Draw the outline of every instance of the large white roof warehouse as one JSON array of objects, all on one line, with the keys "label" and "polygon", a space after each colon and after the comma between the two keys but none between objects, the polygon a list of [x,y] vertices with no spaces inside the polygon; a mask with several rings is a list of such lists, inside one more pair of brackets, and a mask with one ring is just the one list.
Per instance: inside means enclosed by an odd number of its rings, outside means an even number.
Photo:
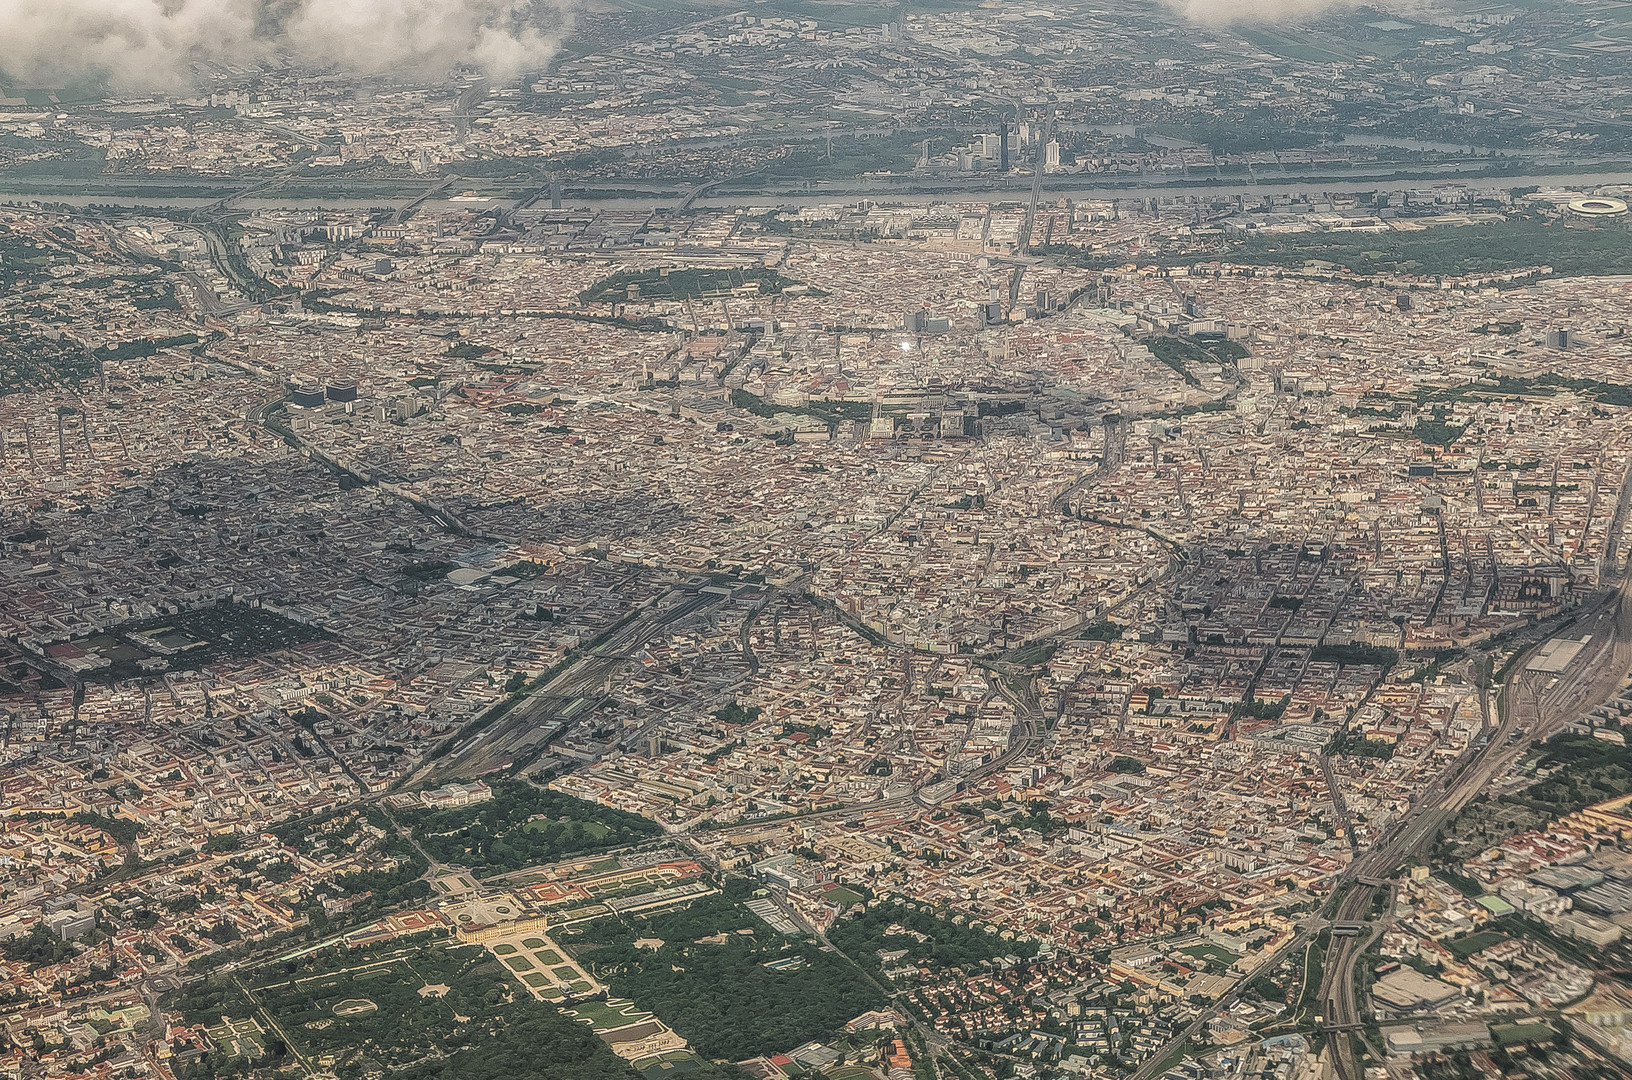
[{"label": "large white roof warehouse", "polygon": [[1550,639],[1525,666],[1527,671],[1546,673],[1559,673],[1565,670],[1591,640],[1590,635],[1579,640],[1564,638]]}]

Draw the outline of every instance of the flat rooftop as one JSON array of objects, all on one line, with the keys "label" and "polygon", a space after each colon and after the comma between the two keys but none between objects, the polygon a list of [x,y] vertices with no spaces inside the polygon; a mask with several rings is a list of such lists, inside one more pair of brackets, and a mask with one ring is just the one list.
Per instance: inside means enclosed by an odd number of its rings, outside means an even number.
[{"label": "flat rooftop", "polygon": [[1560,673],[1568,667],[1591,640],[1590,635],[1579,640],[1564,638],[1554,638],[1545,643],[1526,665],[1526,671],[1546,673]]}]

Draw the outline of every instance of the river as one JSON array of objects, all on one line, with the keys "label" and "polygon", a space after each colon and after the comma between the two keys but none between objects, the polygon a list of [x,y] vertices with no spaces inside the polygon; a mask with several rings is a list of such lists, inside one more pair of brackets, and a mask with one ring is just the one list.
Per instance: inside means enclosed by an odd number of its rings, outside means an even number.
[{"label": "river", "polygon": [[[1527,186],[1590,191],[1607,186],[1632,185],[1632,174],[1622,165],[1613,171],[1482,177],[1446,172],[1430,178],[1400,179],[1357,176],[1351,180],[1320,177],[1304,180],[1272,174],[1262,182],[1209,180],[1199,174],[1166,182],[1142,183],[1130,176],[1130,186],[1091,185],[1049,186],[1042,191],[1045,203],[1064,197],[1079,201],[1134,200],[1180,196],[1219,197],[1346,192],[1388,192],[1411,191],[1458,184],[1489,192]],[[1029,196],[1029,183],[1006,188],[952,184],[930,190],[896,189],[880,184],[851,184],[829,191],[703,196],[693,204],[699,208],[759,206],[797,207],[851,203],[864,199],[888,205],[914,206],[948,202],[1024,202]],[[220,202],[220,196],[145,195],[138,193],[32,195],[0,186],[0,205],[26,205],[34,202],[73,206],[144,207],[198,209]],[[412,201],[418,195],[405,194],[395,197],[280,198],[261,196],[233,200],[232,207],[239,210],[356,210],[397,207]],[[642,210],[676,206],[679,200],[649,194],[599,198],[567,198],[565,206],[600,210]],[[513,195],[481,200],[454,197],[427,199],[421,206],[442,210],[482,210],[515,205]]]}]

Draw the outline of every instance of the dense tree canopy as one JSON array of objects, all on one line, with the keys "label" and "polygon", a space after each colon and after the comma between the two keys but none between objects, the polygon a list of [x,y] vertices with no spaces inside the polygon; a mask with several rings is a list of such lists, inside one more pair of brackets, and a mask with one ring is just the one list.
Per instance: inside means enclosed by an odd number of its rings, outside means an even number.
[{"label": "dense tree canopy", "polygon": [[403,816],[412,823],[414,836],[429,855],[440,862],[465,866],[474,870],[509,871],[583,852],[628,845],[661,834],[661,827],[646,819],[612,808],[600,806],[520,780],[492,781],[493,799],[470,807],[436,811],[415,811]]}]

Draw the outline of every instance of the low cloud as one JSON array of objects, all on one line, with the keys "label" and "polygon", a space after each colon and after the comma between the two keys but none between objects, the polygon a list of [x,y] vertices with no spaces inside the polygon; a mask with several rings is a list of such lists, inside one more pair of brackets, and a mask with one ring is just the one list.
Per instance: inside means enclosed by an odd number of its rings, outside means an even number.
[{"label": "low cloud", "polygon": [[1193,22],[1211,24],[1252,23],[1272,23],[1312,15],[1331,9],[1355,6],[1360,0],[1170,0],[1170,4]]},{"label": "low cloud", "polygon": [[31,85],[61,85],[103,80],[116,87],[140,90],[178,90],[187,86],[195,63],[251,64],[282,56],[301,64],[366,73],[435,79],[459,64],[477,67],[500,80],[543,66],[556,51],[568,21],[567,9],[541,0],[0,0],[0,71]]}]

